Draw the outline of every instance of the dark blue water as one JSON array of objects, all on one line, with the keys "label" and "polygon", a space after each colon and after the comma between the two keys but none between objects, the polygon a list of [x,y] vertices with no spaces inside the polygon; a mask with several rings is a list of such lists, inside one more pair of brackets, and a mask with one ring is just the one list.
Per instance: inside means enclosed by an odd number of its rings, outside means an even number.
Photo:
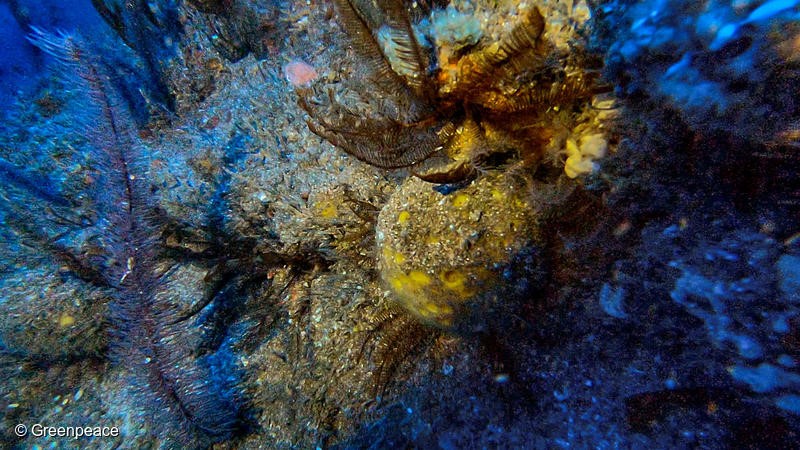
[{"label": "dark blue water", "polygon": [[62,30],[66,32],[76,32],[100,39],[108,33],[108,27],[102,20],[89,0],[52,1],[48,0],[42,1],[0,1],[0,109],[3,114],[14,107],[14,101],[29,101],[42,76],[46,76],[43,58],[40,52],[26,40],[26,36],[31,30],[31,26],[49,30]]}]

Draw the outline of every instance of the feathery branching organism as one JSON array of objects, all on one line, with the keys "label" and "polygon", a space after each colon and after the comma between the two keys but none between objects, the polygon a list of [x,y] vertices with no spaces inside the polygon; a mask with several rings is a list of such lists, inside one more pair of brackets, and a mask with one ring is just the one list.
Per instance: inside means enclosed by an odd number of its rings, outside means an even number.
[{"label": "feathery branching organism", "polygon": [[[197,309],[186,310],[178,294],[170,289],[171,275],[178,266],[165,258],[161,237],[166,223],[155,204],[155,195],[140,164],[144,154],[128,109],[116,91],[109,71],[78,37],[65,34],[51,34],[34,28],[28,40],[60,62],[66,86],[78,93],[83,110],[74,120],[91,146],[90,158],[96,167],[95,180],[88,189],[87,202],[95,217],[83,224],[89,234],[96,233],[97,248],[89,255],[57,244],[57,238],[34,236],[43,248],[66,262],[66,268],[94,287],[106,288],[113,296],[108,309],[110,360],[124,372],[129,385],[120,388],[130,390],[141,404],[148,405],[141,428],[172,446],[187,448],[204,448],[215,442],[229,437],[241,426],[236,372],[230,351],[220,348],[201,356],[194,334],[200,321]],[[29,219],[46,224],[48,218],[32,214]],[[50,196],[38,195],[47,201]]]},{"label": "feathery branching organism", "polygon": [[382,168],[410,167],[411,172],[429,182],[453,182],[471,178],[480,170],[515,161],[534,169],[544,158],[544,146],[553,136],[554,114],[576,108],[601,90],[597,84],[600,62],[579,48],[557,48],[543,37],[546,22],[536,5],[517,6],[512,26],[491,34],[482,28],[480,21],[451,7],[444,9],[428,9],[398,0],[377,3],[358,0],[334,0],[340,24],[348,34],[360,60],[360,88],[344,84],[300,89],[300,105],[310,114],[309,126],[312,131],[361,160]]}]

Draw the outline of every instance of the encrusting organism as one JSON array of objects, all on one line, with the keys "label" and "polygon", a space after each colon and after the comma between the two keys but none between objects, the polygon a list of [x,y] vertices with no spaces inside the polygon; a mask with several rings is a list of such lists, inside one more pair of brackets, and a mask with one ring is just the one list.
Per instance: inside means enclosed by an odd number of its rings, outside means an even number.
[{"label": "encrusting organism", "polygon": [[545,20],[536,6],[521,7],[512,27],[496,38],[484,35],[479,23],[451,7],[431,10],[430,20],[423,13],[429,12],[418,5],[411,9],[401,0],[382,2],[380,7],[358,0],[336,0],[335,4],[340,23],[350,38],[359,58],[358,64],[363,88],[351,88],[345,84],[298,88],[300,106],[310,114],[309,126],[312,131],[361,160],[382,168],[410,167],[411,172],[426,181],[448,183],[474,178],[480,170],[500,166],[514,159],[533,169],[543,160],[545,146],[554,136],[554,116],[561,110],[570,111],[604,89],[598,84],[600,61],[577,48],[565,53],[544,38]]},{"label": "encrusting organism", "polygon": [[411,179],[400,188],[381,211],[376,228],[379,267],[384,280],[394,293],[396,300],[422,322],[448,330],[469,334],[485,332],[493,319],[506,317],[514,299],[530,290],[528,284],[541,281],[541,258],[533,257],[544,242],[541,229],[546,205],[532,195],[527,194],[516,177],[500,174],[487,174],[452,194],[443,195],[431,189],[429,184],[417,179]]}]

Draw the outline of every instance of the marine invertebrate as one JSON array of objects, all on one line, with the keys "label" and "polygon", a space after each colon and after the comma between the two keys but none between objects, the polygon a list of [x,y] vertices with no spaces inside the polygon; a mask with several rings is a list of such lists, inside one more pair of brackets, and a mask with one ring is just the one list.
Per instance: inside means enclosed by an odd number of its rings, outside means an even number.
[{"label": "marine invertebrate", "polygon": [[102,65],[93,59],[79,39],[68,35],[53,35],[34,28],[30,41],[63,64],[68,81],[83,94],[86,124],[94,162],[99,168],[92,192],[92,205],[98,217],[94,226],[98,229],[100,246],[94,255],[73,255],[70,261],[76,261],[76,272],[83,270],[92,274],[92,280],[113,293],[109,308],[111,360],[125,370],[137,394],[151,403],[145,425],[168,442],[190,447],[203,447],[221,438],[228,437],[239,424],[239,405],[235,385],[236,375],[225,348],[201,358],[190,335],[195,323],[187,320],[198,311],[184,312],[176,293],[163,289],[174,269],[164,269],[158,239],[164,227],[158,216],[146,178],[141,176],[137,164],[140,148],[136,140],[132,120],[107,77]]},{"label": "marine invertebrate", "polygon": [[401,0],[386,1],[379,7],[355,0],[336,0],[335,4],[341,25],[350,37],[359,57],[361,82],[367,87],[358,89],[340,85],[299,89],[300,104],[310,115],[309,126],[312,131],[361,160],[382,168],[410,167],[413,173],[424,180],[435,182],[452,182],[474,177],[478,170],[500,165],[515,157],[528,167],[536,167],[544,158],[545,146],[558,132],[555,118],[560,110],[571,111],[601,90],[597,84],[599,62],[577,46],[565,51],[543,37],[546,21],[536,6],[520,7],[512,27],[496,36],[481,28],[467,13],[451,8],[433,11],[431,18],[413,22],[414,15]]},{"label": "marine invertebrate", "polygon": [[284,75],[288,82],[289,81],[292,86],[297,87],[308,85],[318,77],[317,71],[312,66],[305,62],[300,60],[295,60],[288,63],[284,66]]},{"label": "marine invertebrate", "polygon": [[593,161],[601,158],[606,155],[608,144],[604,137],[600,134],[591,134],[593,135],[583,136],[577,143],[571,139],[567,140],[566,148],[567,158],[565,162],[565,172],[569,178],[574,178],[581,174],[592,172],[597,164]]},{"label": "marine invertebrate", "polygon": [[[593,170],[593,160],[603,156],[608,146],[588,101],[603,89],[598,82],[600,64],[579,42],[574,10],[549,4],[500,6],[475,11],[449,6],[445,9],[412,7],[399,0],[375,4],[352,0],[335,1],[340,23],[348,34],[360,59],[356,63],[356,76],[341,83],[318,83],[298,89],[300,106],[311,116],[307,123],[312,131],[366,163],[386,169],[407,167],[420,181],[407,180],[381,212],[376,231],[381,277],[406,309],[423,321],[448,330],[469,333],[492,328],[478,317],[500,317],[515,302],[511,299],[537,281],[543,261],[536,249],[546,246],[540,228],[552,201],[569,190],[546,184],[557,178],[560,171],[544,170],[533,176],[543,164],[558,167],[566,144],[566,174],[573,178]],[[556,11],[574,22],[565,27],[547,22],[540,9]],[[422,181],[453,184],[438,192]],[[548,194],[538,197],[536,189]]]},{"label": "marine invertebrate", "polygon": [[369,356],[373,359],[375,366],[372,378],[372,390],[374,395],[383,395],[391,386],[408,366],[413,366],[419,358],[426,354],[436,339],[441,336],[442,332],[427,326],[395,304],[382,309],[379,314],[368,318],[365,328],[368,328],[368,338],[364,340],[358,358],[365,359]]},{"label": "marine invertebrate", "polygon": [[540,228],[546,206],[525,193],[518,180],[507,174],[492,174],[480,178],[453,194],[443,195],[433,190],[422,180],[409,180],[381,211],[376,232],[381,274],[401,305],[423,321],[446,329],[469,333],[485,330],[492,318],[511,308],[515,297],[526,292],[537,277],[542,260],[533,256],[544,241]]}]

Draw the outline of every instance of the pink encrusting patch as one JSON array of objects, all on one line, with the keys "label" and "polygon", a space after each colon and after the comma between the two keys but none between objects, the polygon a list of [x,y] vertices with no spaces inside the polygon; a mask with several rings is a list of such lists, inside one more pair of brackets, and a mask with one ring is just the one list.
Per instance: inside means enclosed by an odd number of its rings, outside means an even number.
[{"label": "pink encrusting patch", "polygon": [[298,60],[290,62],[284,66],[284,74],[287,80],[295,87],[307,86],[318,77],[318,74],[312,66],[305,62]]}]

